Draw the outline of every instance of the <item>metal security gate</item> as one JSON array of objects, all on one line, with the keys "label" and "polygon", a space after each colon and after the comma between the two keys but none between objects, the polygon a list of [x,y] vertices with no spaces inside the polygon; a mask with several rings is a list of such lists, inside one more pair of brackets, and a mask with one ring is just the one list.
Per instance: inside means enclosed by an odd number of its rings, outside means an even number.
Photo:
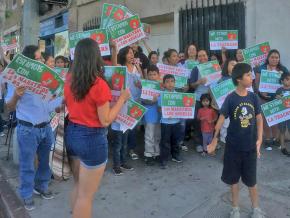
[{"label": "metal security gate", "polygon": [[241,0],[232,0],[231,2],[228,0],[192,0],[190,5],[186,4],[185,9],[181,8],[179,14],[179,41],[180,49],[183,51],[187,45],[191,43],[195,43],[198,47],[209,51],[209,30],[239,30],[239,48],[245,48],[245,3]]},{"label": "metal security gate", "polygon": [[100,27],[101,22],[101,18],[99,17],[95,17],[85,23],[83,25],[83,31],[85,31],[95,29],[99,29]]}]

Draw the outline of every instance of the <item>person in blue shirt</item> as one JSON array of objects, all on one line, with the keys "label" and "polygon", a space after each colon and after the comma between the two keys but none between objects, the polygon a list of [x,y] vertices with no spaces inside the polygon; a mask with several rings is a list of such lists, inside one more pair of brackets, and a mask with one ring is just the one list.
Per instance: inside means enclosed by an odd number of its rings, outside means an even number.
[{"label": "person in blue shirt", "polygon": [[[180,150],[178,145],[178,141],[180,133],[179,134],[180,127],[179,122],[180,124],[180,119],[176,118],[165,118],[162,116],[160,121],[161,125],[161,132],[160,153],[160,162],[162,170],[167,168],[167,162],[170,154],[171,152],[172,157],[172,161],[179,163],[183,161],[180,158]],[[175,88],[175,77],[172,75],[168,74],[163,77],[163,85],[166,92],[174,92]],[[158,100],[159,111],[161,111],[161,97],[159,97]]]},{"label": "person in blue shirt", "polygon": [[[161,136],[160,117],[160,116],[158,112],[158,96],[154,96],[152,100],[142,100],[142,104],[147,108],[147,110],[144,116],[145,126],[145,149],[144,153],[145,159],[146,164],[150,165],[154,164],[153,159],[160,155],[160,151],[159,146]],[[158,67],[154,65],[149,65],[147,73],[148,79],[154,81],[158,81],[159,77],[159,71]]]},{"label": "person in blue shirt", "polygon": [[[59,110],[62,105],[63,98],[56,98],[48,102],[43,100],[40,96],[36,95],[29,91],[26,91],[25,87],[14,87],[9,84],[6,99],[6,104],[9,110],[13,112],[16,108],[16,116],[18,120],[17,131],[17,138],[19,146],[20,187],[19,188],[20,195],[24,202],[24,205],[27,210],[32,210],[35,208],[33,198],[33,193],[40,195],[44,199],[52,199],[53,197],[52,193],[48,189],[48,185],[51,178],[51,173],[49,165],[49,155],[51,147],[54,143],[54,139],[50,123],[50,113],[56,110]],[[30,45],[25,47],[23,51],[23,55],[34,60],[41,60],[41,55],[37,46]],[[35,172],[34,160],[37,153],[38,160],[38,166]]]}]

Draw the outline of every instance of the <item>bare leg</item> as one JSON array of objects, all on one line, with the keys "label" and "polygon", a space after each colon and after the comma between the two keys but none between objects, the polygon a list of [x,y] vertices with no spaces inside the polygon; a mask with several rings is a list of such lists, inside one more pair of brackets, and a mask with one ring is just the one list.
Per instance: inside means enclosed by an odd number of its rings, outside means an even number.
[{"label": "bare leg", "polygon": [[74,182],[74,186],[72,191],[71,194],[70,200],[71,210],[74,208],[77,196],[79,181],[79,171],[80,163],[79,159],[70,159],[70,164],[72,171]]},{"label": "bare leg", "polygon": [[97,191],[104,172],[105,166],[105,165],[96,169],[87,169],[81,165],[80,164],[79,179],[78,192],[76,201],[75,206],[73,210],[73,218],[91,218],[92,216],[92,204],[94,197],[94,196]]},{"label": "bare leg", "polygon": [[249,192],[252,204],[252,208],[257,208],[259,207],[259,203],[258,194],[257,185],[256,185],[252,187],[249,187]]},{"label": "bare leg", "polygon": [[232,202],[232,206],[235,207],[239,207],[239,184],[237,183],[238,184],[231,185]]}]

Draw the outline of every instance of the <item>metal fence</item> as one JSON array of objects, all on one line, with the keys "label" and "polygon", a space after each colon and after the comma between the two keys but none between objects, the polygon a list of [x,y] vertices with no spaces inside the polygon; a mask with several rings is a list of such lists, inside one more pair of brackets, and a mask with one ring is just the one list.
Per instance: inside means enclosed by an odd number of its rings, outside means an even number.
[{"label": "metal fence", "polygon": [[199,47],[209,51],[209,30],[239,30],[239,48],[245,48],[245,3],[241,0],[234,0],[230,2],[227,0],[193,0],[190,4],[186,4],[185,8],[181,8],[179,14],[179,42],[180,48],[183,52],[187,44],[194,43]]},{"label": "metal fence", "polygon": [[99,29],[100,27],[101,22],[101,18],[99,17],[95,17],[85,23],[83,25],[83,31],[95,29]]}]

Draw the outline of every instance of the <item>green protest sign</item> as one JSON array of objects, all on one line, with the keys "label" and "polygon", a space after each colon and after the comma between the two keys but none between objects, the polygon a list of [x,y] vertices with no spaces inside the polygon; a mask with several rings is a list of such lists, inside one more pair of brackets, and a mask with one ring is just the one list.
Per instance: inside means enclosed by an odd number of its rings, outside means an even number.
[{"label": "green protest sign", "polygon": [[121,93],[121,89],[124,88],[125,90],[126,86],[126,79],[127,67],[123,66],[105,66],[105,77],[108,83],[112,93],[112,99],[111,104],[115,104],[119,97]]},{"label": "green protest sign", "polygon": [[1,47],[2,47],[4,52],[5,52],[15,49],[19,47],[18,36],[13,36],[7,35],[9,36],[4,36],[2,40],[1,41]]},{"label": "green protest sign", "polygon": [[160,82],[149,80],[141,80],[142,87],[141,98],[141,99],[148,100],[153,100],[153,96],[154,97],[159,95],[161,90],[161,86]]},{"label": "green protest sign", "polygon": [[129,129],[133,129],[142,118],[147,110],[145,107],[131,99],[129,99],[124,105],[121,110],[116,119],[116,122],[120,124],[121,126],[121,130],[124,132]]},{"label": "green protest sign", "polygon": [[116,42],[118,49],[120,49],[140,40],[146,37],[146,36],[142,27],[139,16],[136,15],[131,17],[112,25],[108,27],[108,31],[110,35],[111,38]]},{"label": "green protest sign", "polygon": [[269,42],[265,42],[245,49],[243,49],[243,53],[244,59],[249,60],[252,66],[253,67],[255,67],[257,65],[262,65],[265,61],[267,57],[269,50],[270,52],[270,47]]},{"label": "green protest sign", "polygon": [[68,72],[69,68],[62,68],[56,67],[53,69],[63,80],[64,82],[66,77],[66,76]]},{"label": "green protest sign", "polygon": [[268,126],[270,127],[279,123],[286,121],[290,119],[290,96],[286,96],[280,99],[276,99],[265,104],[261,105],[262,110],[267,122]]},{"label": "green protest sign", "polygon": [[190,70],[182,67],[179,67],[163,64],[158,63],[157,66],[159,69],[160,80],[162,81],[163,77],[167,74],[169,74],[174,75],[175,79],[175,87],[178,88],[182,88],[187,85],[188,79],[190,75]]},{"label": "green protest sign", "polygon": [[224,103],[226,97],[235,90],[235,87],[232,81],[232,79],[227,79],[227,80],[220,82],[222,83],[215,84],[215,85],[210,87],[210,90],[213,96],[215,101],[219,108],[219,109],[221,108],[223,103]]},{"label": "green protest sign", "polygon": [[42,63],[31,59],[26,57],[21,54],[17,54],[11,62],[5,69],[1,74],[4,80],[16,86],[25,86],[27,91],[31,92],[42,97],[42,99],[49,101],[54,96],[61,96],[63,93],[63,89],[64,83],[61,77],[53,70]]},{"label": "green protest sign", "polygon": [[108,34],[106,29],[93,29],[95,30],[90,30],[88,31],[71,33],[69,34],[70,54],[72,59],[74,58],[74,54],[75,48],[78,42],[83,39],[88,38],[90,38],[96,41],[99,45],[101,56],[105,56],[110,55],[110,50]]},{"label": "green protest sign", "polygon": [[201,78],[205,78],[207,79],[207,83],[204,85],[209,85],[217,82],[221,77],[221,68],[217,60],[213,61],[210,61],[206,63],[200,64],[197,66],[200,74],[201,76]]},{"label": "green protest sign", "polygon": [[166,92],[161,92],[161,99],[162,117],[165,118],[183,118],[187,119],[187,118],[191,119],[194,117],[195,105],[196,101],[195,94],[189,93]]},{"label": "green protest sign", "polygon": [[272,93],[276,93],[277,89],[281,87],[282,86],[279,82],[281,75],[281,73],[274,71],[262,70],[261,73],[260,77],[259,90],[261,92]]},{"label": "green protest sign", "polygon": [[210,46],[210,50],[221,50],[223,47],[227,49],[238,49],[238,30],[212,30],[214,31],[209,31],[209,38]]},{"label": "green protest sign", "polygon": [[118,22],[133,16],[133,15],[125,6],[119,5],[103,3],[103,7],[101,19],[101,28],[106,28]]},{"label": "green protest sign", "polygon": [[186,60],[185,63],[185,67],[190,70],[191,70],[196,67],[199,63],[198,61],[188,60]]}]

